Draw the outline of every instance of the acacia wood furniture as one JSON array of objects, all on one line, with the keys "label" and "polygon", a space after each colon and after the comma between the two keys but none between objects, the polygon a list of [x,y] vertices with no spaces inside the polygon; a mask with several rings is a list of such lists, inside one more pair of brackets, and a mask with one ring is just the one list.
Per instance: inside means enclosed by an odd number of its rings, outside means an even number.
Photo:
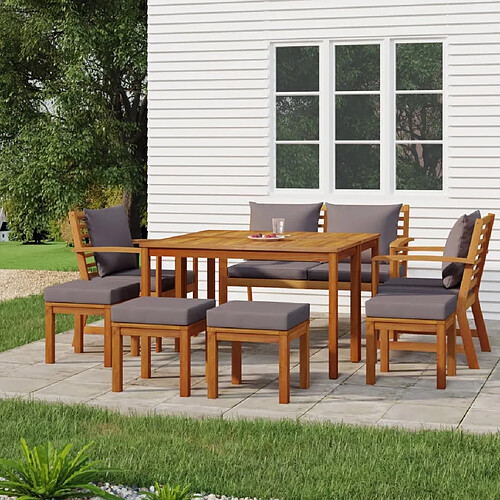
[{"label": "acacia wood furniture", "polygon": [[[280,288],[305,289],[329,289],[328,280],[304,279],[282,279],[258,277],[259,278],[241,277],[234,277],[230,276],[228,279],[228,286],[243,286],[247,288],[248,300],[252,300],[252,287]],[[404,255],[404,248],[413,240],[409,236],[409,219],[410,209],[409,205],[402,205],[400,212],[397,231],[398,237],[391,243],[391,247],[397,246],[401,254]],[[328,212],[325,203],[321,210],[318,225],[318,232],[326,232]],[[370,272],[362,273],[361,290],[374,292]],[[391,277],[403,276],[407,276],[407,261],[401,261],[399,270],[397,267],[391,267]],[[343,280],[338,282],[338,290],[351,290],[351,282]]]},{"label": "acacia wood furniture", "polygon": [[309,368],[309,342],[310,308],[309,304],[295,304],[271,302],[253,302],[231,301],[207,312],[207,363],[206,372],[207,376],[208,398],[213,399],[218,398],[218,342],[223,341],[230,341],[232,350],[231,363],[231,378],[232,384],[242,384],[242,342],[275,343],[279,345],[279,404],[287,404],[290,400],[290,342],[299,337],[300,388],[305,389],[309,388],[310,383]]},{"label": "acacia wood furniture", "polygon": [[149,240],[140,242],[142,266],[142,294],[149,294],[149,263],[151,257],[171,256],[175,258],[176,297],[186,297],[186,257],[207,258],[207,276],[208,298],[215,298],[215,259],[219,259],[219,304],[227,302],[228,283],[227,268],[228,259],[238,259],[328,262],[329,266],[328,294],[329,298],[329,376],[333,379],[338,378],[338,281],[337,276],[339,259],[351,258],[351,361],[359,362],[361,357],[361,251],[370,248],[373,256],[378,254],[379,233],[318,233],[302,232],[290,233],[290,237],[275,241],[258,241],[247,239],[253,232],[247,231],[209,230],[158,240]]},{"label": "acacia wood furniture", "polygon": [[[80,276],[81,280],[90,280],[99,276],[95,257],[95,253],[99,252],[106,253],[129,253],[139,255],[141,251],[137,246],[131,247],[117,247],[113,246],[99,247],[93,247],[90,241],[90,237],[84,213],[83,211],[70,211],[68,215],[69,219],[71,232]],[[171,297],[175,295],[174,286],[165,289],[164,276],[162,269],[161,258],[156,258],[156,272],[153,273],[155,286],[155,291],[151,294],[149,291],[148,295]],[[187,292],[192,292],[195,299],[198,295],[198,263],[197,259],[193,259],[193,271],[190,279],[187,284]],[[84,334],[104,334],[103,328],[98,326],[86,326],[86,316],[83,316]],[[139,351],[139,344],[137,338],[133,338],[132,345],[132,355],[138,355]],[[156,341],[156,348],[157,352],[161,352],[161,336]],[[144,240],[136,239],[132,240],[135,246]],[[133,276],[123,276],[123,279],[134,279]],[[180,350],[176,339],[176,351]],[[136,279],[140,281],[140,272]]]},{"label": "acacia wood furniture", "polygon": [[180,339],[180,397],[188,397],[191,393],[191,338],[206,330],[206,313],[208,309],[215,307],[215,300],[147,297],[141,297],[124,304],[116,306],[111,309],[113,346],[112,392],[123,392],[123,336],[140,338],[141,344],[141,378],[151,378],[151,338],[162,337]]},{"label": "acacia wood furniture", "polygon": [[[446,365],[448,360],[448,375],[456,375],[456,353],[465,353],[469,368],[477,369],[479,366],[466,312],[471,306],[476,320],[478,337],[482,346],[489,348],[489,343],[479,303],[479,290],[494,221],[494,213],[476,220],[467,258],[430,255],[406,255],[378,256],[372,260],[375,268],[380,261],[389,259],[392,263],[402,259],[409,261],[449,262],[464,265],[464,271],[459,289],[447,289],[435,287],[416,286],[410,287],[388,287],[366,304],[367,312],[366,322],[367,336],[367,367],[366,378],[367,384],[375,384],[375,367],[377,360],[377,343],[380,347],[381,355],[381,371],[389,371],[389,350],[401,350],[431,352],[437,352],[437,389],[446,388]],[[409,333],[436,334],[437,343],[419,342],[405,342],[396,334]],[[373,314],[374,309],[373,305],[383,306],[385,302],[391,304],[394,312],[390,317],[379,317]],[[424,313],[417,318],[417,312],[423,304],[428,311],[441,308],[441,317],[426,318]],[[443,251],[443,247],[409,247],[407,251]],[[456,345],[456,325],[457,319],[460,328],[459,333],[462,339],[462,345]],[[380,343],[377,342],[377,332],[380,332]],[[391,341],[390,332],[396,332]],[[402,314],[405,309],[408,314]]]},{"label": "acacia wood furniture", "polygon": [[71,314],[74,318],[74,336],[73,345],[75,354],[84,352],[84,344],[83,339],[85,319],[88,315],[104,316],[104,325],[101,329],[104,337],[104,367],[110,367],[112,362],[111,347],[111,309],[112,305],[138,297],[140,288],[138,283],[127,283],[120,280],[97,278],[91,281],[77,280],[46,288],[45,293],[45,363],[50,364],[55,363],[55,314]]}]

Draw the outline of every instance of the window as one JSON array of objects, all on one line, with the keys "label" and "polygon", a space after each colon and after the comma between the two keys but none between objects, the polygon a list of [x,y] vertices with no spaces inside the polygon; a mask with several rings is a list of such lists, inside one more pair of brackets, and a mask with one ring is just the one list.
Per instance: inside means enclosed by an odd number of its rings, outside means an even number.
[{"label": "window", "polygon": [[[276,60],[275,185],[277,189],[326,189],[326,184],[337,190],[369,190],[373,191],[416,190],[441,190],[443,186],[443,78],[442,43],[396,43],[337,44],[330,46],[328,58],[320,55],[320,45],[276,47]],[[320,86],[320,67],[323,63],[321,74],[330,76]],[[327,45],[322,44],[321,50],[327,51]],[[320,120],[322,112],[326,115]]]},{"label": "window", "polygon": [[283,47],[277,48],[276,55],[276,188],[300,188],[319,189],[319,181],[319,46],[302,46],[300,47]]}]

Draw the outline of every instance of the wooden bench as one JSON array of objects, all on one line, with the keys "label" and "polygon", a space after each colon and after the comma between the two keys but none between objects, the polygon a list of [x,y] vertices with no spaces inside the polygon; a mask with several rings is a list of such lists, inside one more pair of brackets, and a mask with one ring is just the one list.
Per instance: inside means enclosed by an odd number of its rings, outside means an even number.
[{"label": "wooden bench", "polygon": [[[252,300],[252,287],[307,289],[315,289],[328,290],[328,281],[304,279],[297,280],[287,279],[261,278],[228,277],[227,282],[228,286],[242,286],[247,287],[248,300]],[[399,237],[390,244],[401,249],[413,240],[409,236],[409,217],[410,209],[409,205],[402,205],[400,212],[397,232]],[[323,205],[320,214],[318,229],[319,232],[325,232],[327,227],[327,214],[326,205]],[[372,279],[362,281],[362,291],[368,291],[372,292]],[[339,290],[350,290],[350,281],[339,281]],[[401,268],[399,276],[407,276],[407,261],[402,261]],[[390,272],[398,272],[392,266]],[[404,250],[399,250],[402,255]],[[397,277],[397,274],[393,275],[392,277]]]}]

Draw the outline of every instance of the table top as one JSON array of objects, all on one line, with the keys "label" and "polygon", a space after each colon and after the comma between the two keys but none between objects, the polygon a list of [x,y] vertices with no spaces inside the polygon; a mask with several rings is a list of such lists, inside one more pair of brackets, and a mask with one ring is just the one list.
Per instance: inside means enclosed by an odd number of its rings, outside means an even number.
[{"label": "table top", "polygon": [[143,240],[140,244],[140,248],[180,250],[243,251],[253,252],[257,251],[283,253],[338,253],[359,245],[372,242],[380,237],[380,233],[340,233],[292,232],[288,233],[286,238],[278,240],[252,240],[247,237],[256,233],[256,231],[214,230],[208,230],[162,239]]}]

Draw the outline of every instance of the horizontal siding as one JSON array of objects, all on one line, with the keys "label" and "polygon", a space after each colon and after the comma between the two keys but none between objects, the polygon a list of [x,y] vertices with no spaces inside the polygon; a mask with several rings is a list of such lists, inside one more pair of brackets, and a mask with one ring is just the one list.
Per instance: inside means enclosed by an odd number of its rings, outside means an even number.
[{"label": "horizontal siding", "polygon": [[[149,0],[149,227],[151,237],[164,237],[209,228],[244,229],[248,227],[250,200],[294,202],[323,201],[361,203],[407,202],[411,204],[411,234],[423,244],[442,245],[454,220],[465,211],[500,212],[500,2],[457,0],[453,1],[369,0],[256,0]],[[388,197],[366,194],[344,196],[340,194],[277,196],[271,194],[270,177],[270,74],[269,47],[271,42],[397,38],[432,37],[436,35],[447,38],[447,191],[436,195],[395,193]],[[481,292],[485,312],[488,317],[500,319],[500,230],[495,228]],[[323,291],[288,291],[286,298],[311,302],[315,311],[325,312],[326,298]],[[439,275],[439,265],[410,265],[410,275]],[[281,300],[284,291],[269,290],[258,294],[262,298]],[[346,307],[349,298],[342,293],[341,306]],[[232,291],[230,297],[243,297],[242,292]]]}]

